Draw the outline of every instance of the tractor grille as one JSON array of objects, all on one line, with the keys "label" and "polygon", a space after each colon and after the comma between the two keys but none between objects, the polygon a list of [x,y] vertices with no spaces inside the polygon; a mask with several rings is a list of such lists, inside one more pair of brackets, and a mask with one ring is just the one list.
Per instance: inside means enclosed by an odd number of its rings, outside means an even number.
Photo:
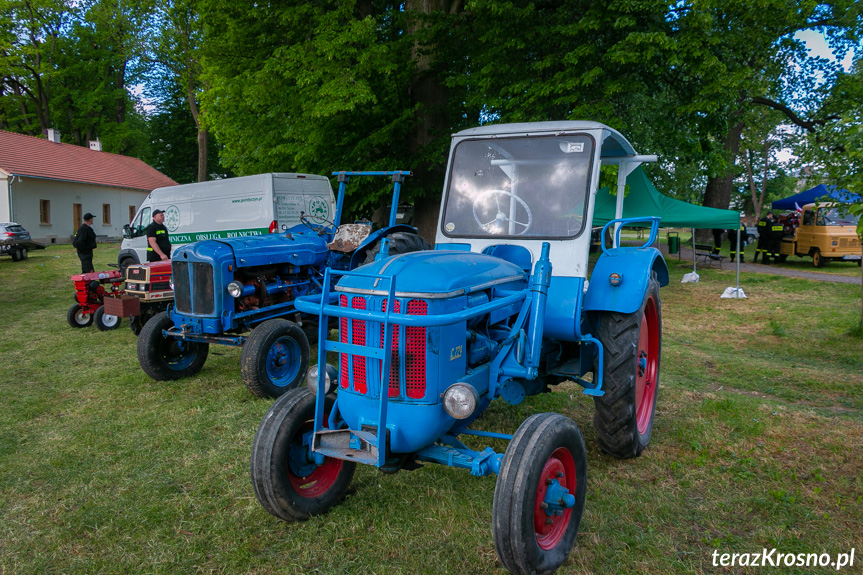
[{"label": "tractor grille", "polygon": [[173,262],[173,273],[175,306],[178,312],[182,313],[200,315],[211,315],[214,311],[213,271],[211,264],[200,262]]},{"label": "tractor grille", "polygon": [[[393,326],[393,334],[388,391],[388,396],[392,398],[400,397],[401,381],[401,372],[405,373],[405,391],[408,399],[422,399],[426,392],[426,328],[413,326],[403,327]],[[383,367],[383,361],[369,359],[363,356],[352,356],[343,352],[340,358],[341,374],[341,386],[346,389],[349,387],[349,362],[353,369],[353,390],[361,394],[369,394],[368,380],[378,381]],[[340,341],[357,345],[366,345],[374,328],[376,341],[367,344],[383,347],[385,340],[383,323],[374,327],[366,325],[366,321],[340,318]],[[340,295],[340,306],[355,309],[368,309],[367,305],[376,307],[361,296],[349,298],[345,295]],[[408,315],[427,315],[427,305],[426,301],[414,299],[407,302]],[[404,349],[405,360],[402,365],[399,355],[399,347],[402,329],[406,339]],[[388,299],[378,299],[382,312],[387,312]],[[404,303],[396,299],[394,307],[394,313],[400,313]],[[373,388],[370,395],[377,396],[377,391]],[[350,320],[350,335],[347,327]]]},{"label": "tractor grille", "polygon": [[132,281],[136,282],[147,281],[148,277],[147,270],[144,268],[131,266],[127,268],[127,281]]}]

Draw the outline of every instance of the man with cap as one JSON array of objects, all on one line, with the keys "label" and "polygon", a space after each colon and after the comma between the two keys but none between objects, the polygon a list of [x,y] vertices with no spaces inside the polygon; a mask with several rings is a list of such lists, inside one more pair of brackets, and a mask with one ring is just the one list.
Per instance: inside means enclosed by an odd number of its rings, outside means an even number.
[{"label": "man with cap", "polygon": [[72,244],[76,248],[77,254],[81,262],[82,273],[90,273],[94,271],[93,260],[93,251],[97,246],[96,235],[92,227],[94,215],[88,212],[83,215],[83,222],[76,234]]},{"label": "man with cap", "polygon": [[171,249],[171,245],[167,228],[164,225],[164,211],[159,209],[155,209],[152,215],[153,221],[146,229],[146,234],[148,242],[147,253],[147,262],[155,262],[170,259]]}]

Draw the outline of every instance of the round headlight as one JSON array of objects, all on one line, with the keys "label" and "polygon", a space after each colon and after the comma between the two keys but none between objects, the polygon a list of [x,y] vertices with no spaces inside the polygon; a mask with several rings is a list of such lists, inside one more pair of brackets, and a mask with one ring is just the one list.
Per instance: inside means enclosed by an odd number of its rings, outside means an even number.
[{"label": "round headlight", "polygon": [[444,409],[450,416],[456,419],[464,419],[468,417],[476,410],[478,403],[478,394],[474,387],[465,383],[455,383],[444,392],[443,397]]},{"label": "round headlight", "polygon": [[618,286],[622,282],[622,278],[621,274],[615,272],[615,273],[610,274],[609,279],[610,284],[613,286]]},{"label": "round headlight", "polygon": [[[335,388],[338,375],[336,368],[326,363],[324,376],[325,388],[325,394],[331,393]],[[310,367],[307,371],[305,378],[306,386],[313,394],[317,394],[318,388],[318,376],[319,372],[318,365]]]},{"label": "round headlight", "polygon": [[230,296],[234,298],[238,298],[242,295],[244,286],[241,282],[237,281],[231,281],[227,286],[227,290]]}]

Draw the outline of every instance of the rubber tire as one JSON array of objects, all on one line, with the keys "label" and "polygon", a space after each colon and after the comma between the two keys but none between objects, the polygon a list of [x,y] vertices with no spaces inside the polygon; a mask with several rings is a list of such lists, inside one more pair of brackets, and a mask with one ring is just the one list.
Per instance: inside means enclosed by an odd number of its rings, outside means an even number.
[{"label": "rubber tire", "polygon": [[129,326],[131,330],[135,336],[139,336],[142,330],[143,326],[140,320],[140,316],[129,316]]},{"label": "rubber tire", "polygon": [[12,249],[9,253],[13,262],[17,262],[21,260],[19,252],[17,249]]},{"label": "rubber tire", "polygon": [[[502,564],[511,572],[517,574],[551,573],[565,562],[575,542],[583,512],[586,495],[587,477],[586,449],[581,431],[571,419],[555,413],[541,413],[530,417],[522,423],[505,451],[494,493],[492,527],[496,552]],[[575,505],[569,512],[561,532],[553,535],[550,549],[540,546],[534,520],[538,496],[544,492],[544,468],[559,449],[569,451],[575,471]],[[571,484],[571,478],[565,475],[564,480],[567,486]]]},{"label": "rubber tire", "polygon": [[[289,390],[303,385],[304,378],[309,365],[310,347],[306,335],[298,325],[286,319],[272,319],[264,322],[254,328],[244,344],[241,356],[241,371],[244,384],[256,396],[262,398],[277,398]],[[279,380],[274,380],[268,370],[268,363],[272,360],[271,353],[278,353],[274,347],[281,341],[282,350],[288,351],[289,364],[287,373]]]},{"label": "rubber tire", "polygon": [[[290,449],[292,445],[302,448],[302,435],[312,430],[315,406],[315,396],[305,387],[288,390],[273,403],[259,425],[253,443],[250,461],[250,476],[256,498],[267,511],[276,517],[288,522],[304,521],[313,516],[321,514],[342,500],[354,475],[356,463],[327,457],[323,465],[329,466],[325,471],[330,477],[315,478],[308,488],[320,490],[306,494],[298,492],[291,480],[297,481],[303,479],[291,472],[289,464]],[[325,401],[325,414],[333,408],[334,396],[327,395]],[[307,477],[320,470],[322,466],[317,466]],[[318,485],[321,480],[330,483]]]},{"label": "rubber tire", "polygon": [[100,306],[93,314],[94,322],[98,330],[103,331],[110,331],[118,328],[122,322],[120,317],[104,313],[104,306]]},{"label": "rubber tire", "polygon": [[814,267],[819,268],[823,268],[826,263],[825,258],[821,254],[818,248],[814,249],[812,254]]},{"label": "rubber tire", "polygon": [[778,261],[781,263],[785,263],[787,261],[788,255],[786,254],[781,254]]},{"label": "rubber tire", "polygon": [[81,305],[76,303],[67,311],[67,321],[72,328],[82,328],[90,326],[93,322],[93,314],[81,314]]},{"label": "rubber tire", "polygon": [[29,254],[28,248],[24,247],[19,250],[19,261],[22,261],[27,259]]},{"label": "rubber tire", "polygon": [[[432,246],[418,234],[407,232],[396,232],[385,237],[389,240],[389,246],[388,255],[394,255],[420,251],[431,250]],[[363,265],[374,262],[377,255],[380,251],[382,238],[379,238],[367,249]]]},{"label": "rubber tire", "polygon": [[[605,311],[600,318],[597,336],[604,348],[604,359],[603,396],[594,397],[595,414],[594,423],[600,448],[605,452],[622,459],[639,456],[650,442],[658,393],[661,356],[662,323],[658,281],[654,273],[649,281],[642,305],[635,313],[625,314]],[[647,374],[653,376],[652,402],[649,408],[649,419],[640,431],[638,423],[637,389],[639,349],[651,351],[647,357],[653,357],[652,341],[642,342],[640,336],[643,323],[648,314],[652,314],[648,307],[650,299],[654,301],[656,337],[655,359],[648,359]]]},{"label": "rubber tire", "polygon": [[126,270],[130,265],[134,265],[136,263],[134,259],[130,257],[125,257],[118,263],[118,267],[122,277],[125,281],[126,277]]},{"label": "rubber tire", "polygon": [[[200,371],[207,359],[209,344],[197,342],[181,342],[175,338],[165,338],[161,332],[173,325],[166,312],[160,312],[144,325],[137,342],[137,352],[139,363],[143,371],[151,378],[158,381],[165,381],[174,380],[194,375]],[[177,349],[181,344],[189,347],[185,354]]]}]

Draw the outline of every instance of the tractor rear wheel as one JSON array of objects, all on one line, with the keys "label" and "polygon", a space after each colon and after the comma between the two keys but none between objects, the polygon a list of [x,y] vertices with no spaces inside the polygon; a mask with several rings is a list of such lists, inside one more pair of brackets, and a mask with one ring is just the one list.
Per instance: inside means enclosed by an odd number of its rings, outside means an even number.
[{"label": "tractor rear wheel", "polygon": [[141,368],[151,378],[158,381],[174,380],[194,375],[200,371],[206,361],[209,345],[205,343],[185,341],[177,338],[164,336],[163,331],[171,327],[173,323],[166,312],[161,312],[143,326],[137,342],[137,354]]},{"label": "tractor rear wheel", "polygon": [[571,419],[555,413],[541,413],[528,418],[517,430],[504,455],[495,488],[493,507],[493,533],[496,552],[500,560],[509,571],[518,574],[548,573],[560,567],[567,558],[575,542],[585,503],[587,473],[586,452],[582,432]]},{"label": "tractor rear wheel", "polygon": [[[288,522],[302,521],[325,512],[343,498],[353,477],[357,463],[326,457],[321,464],[316,464],[309,445],[310,435],[314,427],[315,396],[305,386],[287,391],[274,402],[259,425],[253,444],[250,462],[250,475],[257,500],[270,513],[278,518]],[[325,414],[329,413],[334,403],[334,396],[328,395],[325,402]]]},{"label": "tractor rear wheel", "polygon": [[93,323],[93,315],[84,313],[80,305],[76,303],[67,311],[67,321],[72,328],[82,328],[87,327]]},{"label": "tractor rear wheel", "polygon": [[597,431],[597,440],[602,450],[618,458],[625,459],[640,455],[651,439],[659,381],[661,346],[661,306],[658,281],[654,275],[650,280],[640,309],[630,314],[607,312],[600,317],[598,336],[604,350],[603,396],[594,397],[595,409],[594,425]]},{"label": "tractor rear wheel", "polygon": [[271,319],[254,328],[244,344],[241,356],[241,369],[243,381],[247,388],[255,395],[262,398],[273,398],[282,396],[287,390],[301,386],[309,364],[310,348],[306,335],[298,325],[286,319]]},{"label": "tractor rear wheel", "polygon": [[[406,232],[395,232],[385,237],[389,240],[389,244],[388,255],[394,255],[420,251],[431,250],[432,246],[427,241],[417,234]],[[375,241],[368,249],[363,263],[368,264],[374,262],[377,255],[380,251],[382,238]]]},{"label": "tractor rear wheel", "polygon": [[100,306],[93,315],[94,321],[98,330],[103,331],[112,330],[118,328],[121,323],[121,317],[105,313],[104,306]]}]

